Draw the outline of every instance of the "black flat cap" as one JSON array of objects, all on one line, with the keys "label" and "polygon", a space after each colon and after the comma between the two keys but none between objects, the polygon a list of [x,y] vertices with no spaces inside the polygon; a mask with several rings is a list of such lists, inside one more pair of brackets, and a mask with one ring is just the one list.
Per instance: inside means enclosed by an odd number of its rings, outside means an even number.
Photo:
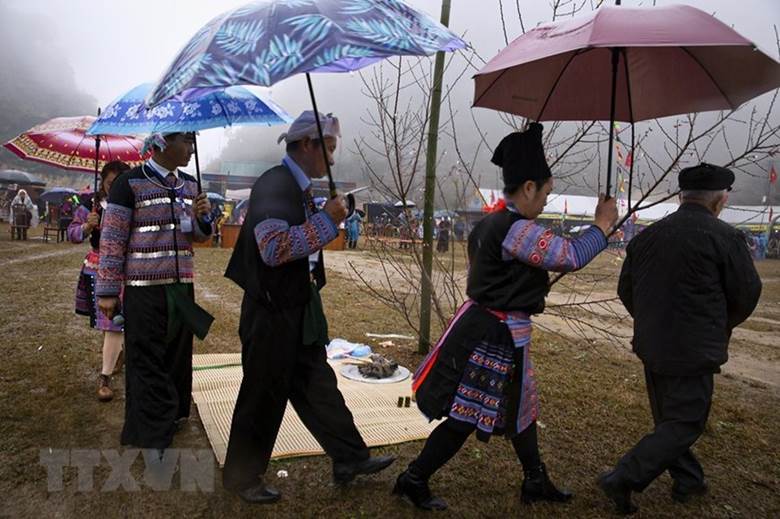
[{"label": "black flat cap", "polygon": [[504,137],[495,149],[491,162],[502,168],[503,179],[505,187],[516,187],[529,180],[543,180],[551,177],[551,172],[547,163],[542,142],[542,125],[538,123],[531,123],[528,129],[524,132],[514,132]]},{"label": "black flat cap", "polygon": [[694,191],[707,191],[730,190],[735,179],[735,175],[730,169],[706,163],[702,163],[698,165],[686,168],[680,171],[678,178],[679,188],[685,191],[689,190]]}]

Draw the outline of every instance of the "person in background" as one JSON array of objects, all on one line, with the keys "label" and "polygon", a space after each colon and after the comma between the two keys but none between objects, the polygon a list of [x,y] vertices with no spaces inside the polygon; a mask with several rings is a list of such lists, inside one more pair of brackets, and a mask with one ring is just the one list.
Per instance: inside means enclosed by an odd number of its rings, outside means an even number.
[{"label": "person in background", "polygon": [[463,241],[465,236],[465,222],[460,218],[456,218],[453,228],[456,241]]},{"label": "person in background", "polygon": [[[467,301],[459,308],[442,337],[415,373],[413,382],[418,408],[430,419],[444,419],[431,433],[419,455],[398,478],[393,492],[408,499],[420,509],[444,510],[447,503],[431,494],[428,479],[457,453],[471,434],[485,443],[496,434],[509,438],[525,473],[519,496],[522,502],[567,502],[573,495],[554,486],[539,453],[537,434],[538,400],[534,370],[530,355],[532,323],[530,315],[542,313],[549,288],[549,271],[563,272],[581,269],[607,246],[606,235],[617,219],[616,200],[600,198],[595,210],[594,224],[573,241],[561,238],[534,221],[542,211],[553,188],[553,181],[542,144],[542,125],[533,122],[527,131],[513,133],[505,137],[496,148],[492,162],[502,168],[506,206],[484,217],[474,228],[468,238],[469,268],[467,282]],[[495,474],[494,476],[514,479],[513,475]]]},{"label": "person in background", "polygon": [[718,219],[735,178],[729,169],[703,163],[682,170],[679,175],[681,205],[677,211],[650,226],[630,242],[618,283],[618,296],[634,320],[633,350],[643,363],[647,390],[655,428],[621,458],[612,471],[601,475],[598,484],[620,513],[629,514],[638,510],[631,500],[631,492],[641,492],[667,469],[672,477],[672,498],[681,503],[708,491],[702,467],[690,449],[704,431],[712,402],[713,376],[728,359],[728,346],[733,328],[747,319],[755,308],[761,293],[761,282],[740,231]]},{"label": "person in background", "polygon": [[[35,207],[27,192],[23,189],[19,189],[11,204],[11,214],[12,224],[17,226],[16,231],[18,240],[27,240],[27,235],[28,229],[32,224]],[[23,222],[18,219],[13,209],[23,207],[26,221]]]},{"label": "person in background", "polygon": [[116,177],[131,168],[122,161],[111,161],[104,166],[100,174],[101,179],[96,205],[92,197],[84,196],[74,214],[73,219],[67,229],[67,238],[72,243],[81,243],[87,239],[91,247],[85,258],[78,279],[76,293],[75,310],[77,314],[89,316],[89,327],[103,331],[102,354],[102,366],[99,374],[97,394],[99,401],[106,402],[112,400],[114,395],[111,385],[111,377],[117,368],[118,361],[123,345],[123,326],[110,320],[98,309],[95,288],[96,277],[99,264],[100,222],[107,204],[108,193]]},{"label": "person in background", "polygon": [[357,247],[362,219],[358,211],[356,209],[353,214],[348,217],[345,222],[346,232],[349,249],[356,249]]},{"label": "person in background", "polygon": [[67,196],[60,205],[58,228],[58,241],[65,241],[67,236],[67,231],[69,226],[73,219],[74,213],[76,208],[79,204],[75,202],[73,196]]},{"label": "person in background", "polygon": [[444,253],[448,252],[449,248],[450,232],[450,221],[448,217],[443,217],[439,223],[438,228],[437,237],[436,235],[437,243],[437,252]]}]

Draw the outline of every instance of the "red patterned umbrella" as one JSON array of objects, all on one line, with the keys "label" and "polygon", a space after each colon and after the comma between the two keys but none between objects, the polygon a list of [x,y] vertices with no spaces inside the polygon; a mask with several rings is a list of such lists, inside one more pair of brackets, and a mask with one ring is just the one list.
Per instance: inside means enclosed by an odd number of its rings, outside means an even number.
[{"label": "red patterned umbrella", "polygon": [[[133,137],[108,135],[100,136],[98,144],[96,137],[84,134],[96,119],[92,116],[54,118],[32,128],[3,145],[21,158],[35,161],[69,170],[92,172],[103,167],[106,163],[115,160],[120,160],[132,166],[137,165],[146,158],[141,155],[142,141]],[[95,161],[99,152],[97,166]]]}]

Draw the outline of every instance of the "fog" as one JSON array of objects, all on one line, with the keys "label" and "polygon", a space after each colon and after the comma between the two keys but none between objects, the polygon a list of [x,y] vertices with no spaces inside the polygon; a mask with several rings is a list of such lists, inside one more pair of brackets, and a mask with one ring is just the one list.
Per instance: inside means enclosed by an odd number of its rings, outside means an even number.
[{"label": "fog", "polygon": [[[137,84],[157,79],[187,40],[205,23],[224,10],[243,4],[245,0],[202,1],[166,0],[125,2],[0,0],[0,66],[0,138],[5,140],[53,116],[91,114]],[[370,130],[363,121],[373,102],[361,94],[363,86],[358,73],[317,75],[313,78],[321,112],[333,112],[341,118],[344,138],[337,155],[336,177],[363,183],[368,182],[354,153],[354,140]],[[284,127],[215,129],[202,132],[198,145],[205,171],[217,171],[222,160],[279,160],[284,150],[275,140]],[[773,22],[780,21],[780,3],[776,0],[689,0],[684,2],[714,14],[777,58]],[[483,59],[488,59],[505,46],[498,0],[453,0],[450,27],[465,38]],[[471,114],[473,68],[468,70],[453,87],[451,98],[460,147],[469,160],[480,139]],[[270,97],[294,115],[311,106],[303,77],[294,77],[257,92]],[[476,108],[472,112],[490,146],[494,146],[509,129],[495,112]],[[551,11],[547,1],[520,1],[525,29],[549,19]],[[474,169],[485,187],[497,186],[497,169],[488,163],[489,152],[484,146]],[[509,41],[522,34],[515,1],[502,1]],[[451,141],[445,137],[438,148],[442,156],[440,171],[447,170],[456,158]],[[454,57],[445,79],[445,89],[466,69],[462,57]],[[411,4],[439,19],[440,0],[409,0]],[[19,164],[5,149],[0,152],[0,166],[36,170],[34,163]],[[760,180],[746,182],[757,186],[740,190],[753,204],[763,188]],[[583,178],[583,193],[595,190],[595,171]],[[624,5],[646,5],[651,2],[625,0]],[[767,95],[755,102],[765,107]],[[661,0],[657,4],[681,3]],[[780,116],[776,107],[773,122]],[[445,108],[442,121],[449,116]]]}]

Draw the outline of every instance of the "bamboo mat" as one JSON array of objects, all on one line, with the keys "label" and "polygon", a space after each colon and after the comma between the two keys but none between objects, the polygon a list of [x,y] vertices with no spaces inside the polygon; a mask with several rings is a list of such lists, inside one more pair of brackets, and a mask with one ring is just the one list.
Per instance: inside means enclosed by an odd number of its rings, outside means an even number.
[{"label": "bamboo mat", "polygon": [[[398,396],[411,397],[411,379],[391,384],[371,384],[347,379],[339,373],[343,361],[335,361],[330,363],[336,373],[338,385],[353,416],[357,427],[369,447],[394,444],[426,438],[437,424],[431,423],[418,411],[413,401],[409,407],[397,408]],[[193,356],[193,398],[210,442],[221,467],[224,463],[232,415],[242,376],[239,354],[205,354]],[[292,406],[288,403],[271,459],[323,454],[321,447],[300,421]]]}]

